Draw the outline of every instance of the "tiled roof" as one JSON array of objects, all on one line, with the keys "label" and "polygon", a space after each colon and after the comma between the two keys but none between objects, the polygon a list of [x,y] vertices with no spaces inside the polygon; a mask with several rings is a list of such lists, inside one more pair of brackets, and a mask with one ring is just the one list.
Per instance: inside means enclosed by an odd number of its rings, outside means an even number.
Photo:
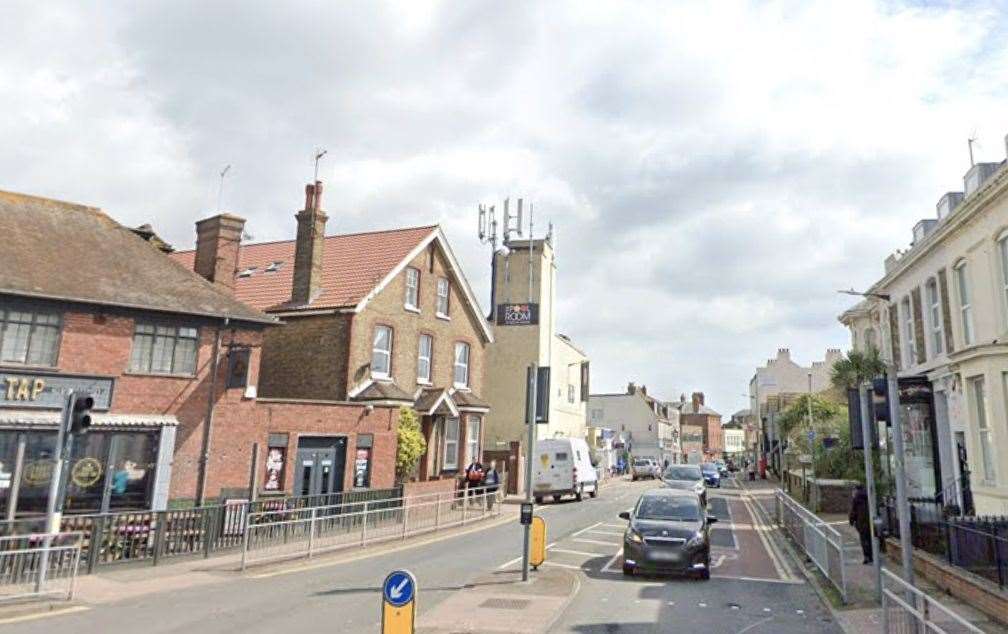
[{"label": "tiled roof", "polygon": [[461,408],[490,408],[489,404],[474,393],[470,391],[457,390],[452,395],[452,397],[457,406]]},{"label": "tiled roof", "polygon": [[[327,236],[323,247],[323,270],[320,295],[305,308],[320,309],[354,307],[363,299],[415,248],[436,230],[436,226],[419,227],[363,233]],[[261,310],[280,310],[290,300],[293,279],[295,240],[241,245],[238,266],[239,273],[255,267],[250,276],[244,277],[240,274],[236,280],[235,294],[237,298]],[[188,268],[193,269],[195,250],[175,252],[170,256]],[[264,270],[276,261],[281,263],[276,271]]]},{"label": "tiled roof", "polygon": [[0,224],[4,229],[0,274],[0,293],[29,296],[194,315],[226,317],[236,320],[271,323],[275,320],[242,302],[194,273],[191,266],[181,266],[128,228],[119,224],[97,208],[15,193],[0,191]]},{"label": "tiled roof", "polygon": [[361,401],[383,401],[387,400],[402,401],[406,403],[413,403],[413,398],[394,383],[389,381],[377,381],[372,383],[362,391],[354,396],[352,400]]}]

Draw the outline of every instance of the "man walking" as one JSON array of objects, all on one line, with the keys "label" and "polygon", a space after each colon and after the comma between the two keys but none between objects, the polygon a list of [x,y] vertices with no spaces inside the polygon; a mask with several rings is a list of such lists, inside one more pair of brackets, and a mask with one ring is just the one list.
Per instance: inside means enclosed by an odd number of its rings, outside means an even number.
[{"label": "man walking", "polygon": [[472,462],[465,468],[465,476],[467,492],[466,498],[468,498],[479,493],[479,488],[483,485],[484,471],[483,467],[476,457],[473,457]]},{"label": "man walking", "polygon": [[496,468],[496,460],[491,460],[489,467],[484,476],[483,483],[487,496],[487,506],[488,510],[492,510],[494,502],[500,483],[500,476]]},{"label": "man walking", "polygon": [[865,564],[873,563],[873,559],[870,528],[869,502],[866,489],[864,485],[858,484],[853,494],[849,519],[850,525],[856,528],[859,534],[860,542],[864,557],[863,562]]}]

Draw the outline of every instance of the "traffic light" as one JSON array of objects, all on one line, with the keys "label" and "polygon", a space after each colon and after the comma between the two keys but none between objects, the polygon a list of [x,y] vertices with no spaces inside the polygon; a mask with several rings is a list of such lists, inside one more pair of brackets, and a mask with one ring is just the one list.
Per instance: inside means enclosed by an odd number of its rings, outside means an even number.
[{"label": "traffic light", "polygon": [[889,406],[888,383],[886,378],[877,378],[872,380],[872,392],[873,396],[872,401],[876,420],[890,422]]},{"label": "traffic light", "polygon": [[70,414],[70,433],[75,434],[82,434],[86,432],[92,423],[91,411],[94,406],[94,399],[89,395],[74,396],[73,404]]}]

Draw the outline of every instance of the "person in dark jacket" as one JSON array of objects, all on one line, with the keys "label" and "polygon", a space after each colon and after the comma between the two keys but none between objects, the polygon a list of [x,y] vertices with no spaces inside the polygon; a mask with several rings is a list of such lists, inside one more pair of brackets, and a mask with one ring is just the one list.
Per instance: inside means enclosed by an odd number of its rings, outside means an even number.
[{"label": "person in dark jacket", "polygon": [[856,528],[859,534],[861,547],[864,555],[863,563],[868,564],[873,562],[870,526],[869,502],[866,489],[863,485],[858,485],[853,494],[849,519],[850,525]]},{"label": "person in dark jacket", "polygon": [[501,482],[500,475],[496,468],[496,460],[491,460],[489,467],[484,474],[483,482],[487,495],[487,504],[488,510],[492,510],[495,496]]}]

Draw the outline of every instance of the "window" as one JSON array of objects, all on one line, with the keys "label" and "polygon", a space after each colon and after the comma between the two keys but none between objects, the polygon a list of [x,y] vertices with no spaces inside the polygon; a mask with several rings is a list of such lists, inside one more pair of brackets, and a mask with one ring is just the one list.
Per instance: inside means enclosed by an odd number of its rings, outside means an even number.
[{"label": "window", "polygon": [[459,418],[446,418],[444,424],[445,428],[444,445],[444,457],[443,468],[446,470],[458,470],[458,464],[459,426]]},{"label": "window", "polygon": [[198,345],[198,329],[193,327],[136,322],[130,365],[130,371],[143,373],[185,375],[195,375]]},{"label": "window", "polygon": [[878,347],[876,332],[874,328],[868,326],[864,333],[864,339],[865,349],[877,349]]},{"label": "window", "polygon": [[479,458],[481,422],[480,418],[475,416],[469,416],[467,419],[466,442],[468,462],[472,461]]},{"label": "window", "polygon": [[970,300],[970,291],[968,277],[967,265],[964,260],[955,267],[955,271],[960,303],[961,323],[963,331],[963,337],[964,345],[972,345],[974,336],[973,329],[972,310]]},{"label": "window", "polygon": [[568,393],[567,398],[569,403],[574,403],[575,397],[575,386],[568,383]]},{"label": "window", "polygon": [[455,345],[454,368],[453,382],[456,387],[467,387],[469,384],[469,367],[470,347],[468,343],[458,342]]},{"label": "window", "polygon": [[1003,286],[1002,286],[1005,303],[1008,307],[1008,233],[1005,233],[1000,239],[998,243],[999,249]]},{"label": "window", "polygon": [[370,486],[371,466],[372,460],[373,438],[373,434],[359,434],[357,438],[357,444],[354,467],[354,488],[366,488]]},{"label": "window", "polygon": [[392,342],[393,333],[391,327],[380,325],[375,328],[373,342],[371,366],[371,370],[372,376],[379,378],[389,378],[391,362]]},{"label": "window", "polygon": [[929,319],[929,324],[931,331],[931,342],[934,355],[939,355],[943,353],[943,329],[940,296],[938,289],[936,280],[932,278],[927,282],[926,291]]},{"label": "window", "polygon": [[986,417],[986,405],[984,379],[982,375],[968,380],[973,398],[980,446],[984,478],[986,482],[992,483],[996,481],[994,466],[993,446],[990,429]]},{"label": "window", "polygon": [[407,308],[419,309],[419,282],[420,272],[417,268],[408,267],[406,270],[406,279],[405,298],[404,303]]},{"label": "window", "polygon": [[0,308],[0,362],[5,362],[45,366],[55,366],[57,362],[61,324],[61,319],[58,313],[15,308]]},{"label": "window", "polygon": [[419,338],[417,373],[417,382],[429,383],[431,379],[431,373],[432,339],[431,335],[421,334]]},{"label": "window", "polygon": [[450,284],[448,279],[444,278],[439,278],[437,282],[437,301],[436,312],[438,316],[447,317],[449,314]]},{"label": "window", "polygon": [[905,297],[901,303],[901,311],[904,322],[904,332],[903,332],[905,351],[905,357],[907,360],[907,367],[914,365],[917,357],[913,318],[910,301],[909,297]]}]

